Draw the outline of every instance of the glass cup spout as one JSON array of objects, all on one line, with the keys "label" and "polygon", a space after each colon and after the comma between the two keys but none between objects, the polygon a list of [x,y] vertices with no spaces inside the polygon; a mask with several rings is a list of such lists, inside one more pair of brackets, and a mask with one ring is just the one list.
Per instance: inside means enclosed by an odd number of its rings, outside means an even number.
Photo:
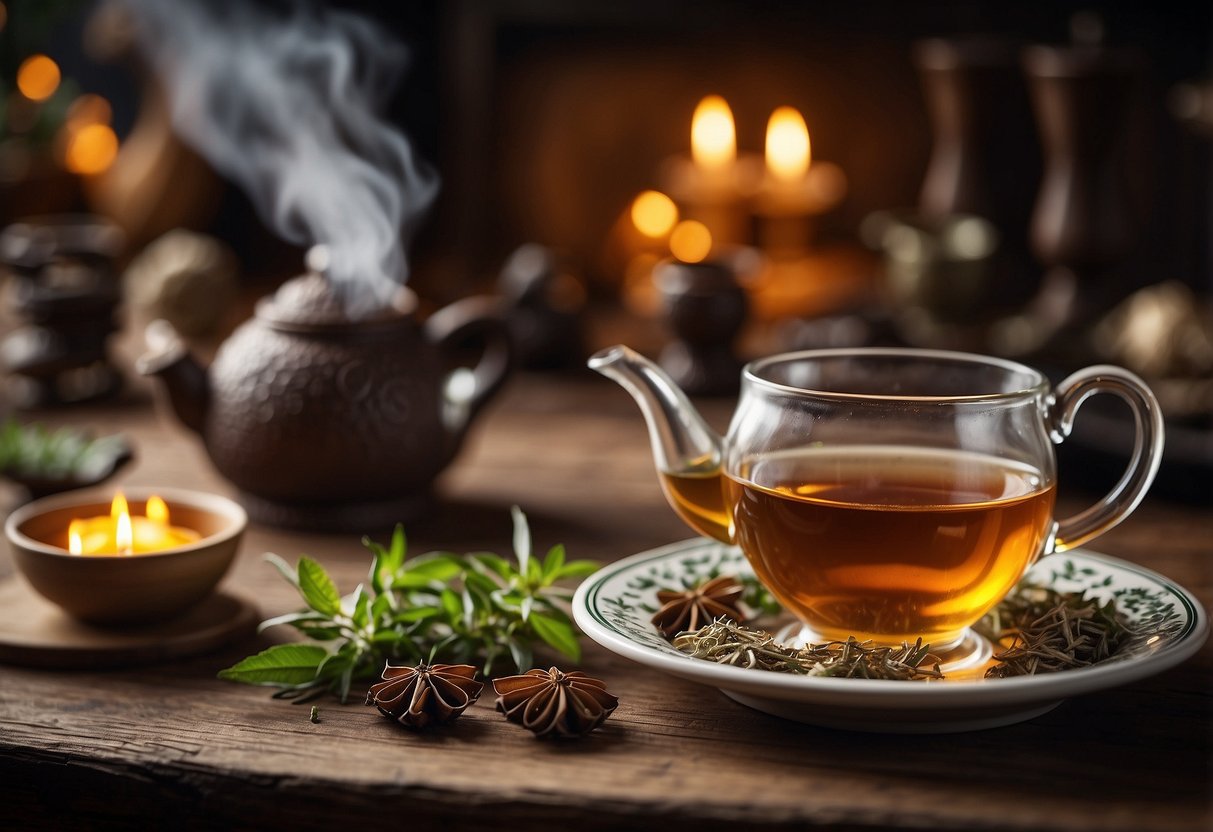
[{"label": "glass cup spout", "polygon": [[731,542],[730,523],[723,496],[722,439],[706,423],[685,394],[660,367],[626,346],[616,345],[597,352],[587,361],[590,368],[615,381],[631,394],[643,413],[649,431],[653,457],[667,501],[679,516],[696,531],[724,542]]}]

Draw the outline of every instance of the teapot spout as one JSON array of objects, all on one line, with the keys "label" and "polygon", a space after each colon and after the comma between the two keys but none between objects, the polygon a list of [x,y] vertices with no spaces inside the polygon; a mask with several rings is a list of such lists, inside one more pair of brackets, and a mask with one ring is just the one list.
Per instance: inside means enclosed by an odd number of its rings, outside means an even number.
[{"label": "teapot spout", "polygon": [[207,372],[188,351],[177,332],[167,321],[157,320],[148,325],[145,335],[149,350],[135,364],[140,374],[158,377],[163,383],[173,410],[180,421],[195,432],[203,433],[211,398],[210,384]]},{"label": "teapot spout", "polygon": [[677,514],[695,530],[724,542],[730,542],[730,531],[723,490],[722,455],[723,440],[707,424],[684,393],[661,368],[626,346],[617,345],[597,352],[587,361],[590,368],[615,381],[631,394],[643,413],[649,431],[652,451],[666,498]]}]

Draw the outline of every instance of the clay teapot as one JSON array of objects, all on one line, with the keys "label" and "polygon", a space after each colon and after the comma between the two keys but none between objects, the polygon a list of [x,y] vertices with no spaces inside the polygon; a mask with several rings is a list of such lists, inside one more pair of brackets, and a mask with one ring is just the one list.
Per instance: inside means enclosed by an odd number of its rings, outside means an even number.
[{"label": "clay teapot", "polygon": [[[410,520],[428,505],[433,479],[454,458],[473,419],[502,385],[514,361],[508,327],[488,297],[470,297],[438,311],[421,324],[415,316],[416,295],[402,287],[390,307],[367,319],[351,320],[323,274],[313,271],[292,279],[257,304],[254,317],[240,326],[220,347],[208,371],[193,358],[169,323],[158,321],[148,327],[149,352],[138,361],[139,372],[160,378],[177,418],[200,435],[215,468],[240,489],[240,498],[254,521],[303,529],[367,531]],[[458,366],[456,359],[475,343],[481,356],[472,368]]]}]

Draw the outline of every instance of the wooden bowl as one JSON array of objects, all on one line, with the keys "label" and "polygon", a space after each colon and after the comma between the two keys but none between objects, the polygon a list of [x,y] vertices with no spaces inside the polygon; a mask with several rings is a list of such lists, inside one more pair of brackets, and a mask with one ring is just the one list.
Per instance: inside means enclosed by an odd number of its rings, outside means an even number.
[{"label": "wooden bowl", "polygon": [[236,503],[218,495],[170,489],[130,489],[125,492],[133,514],[146,513],[146,498],[155,492],[169,505],[173,524],[197,530],[203,536],[196,543],[155,553],[135,555],[71,555],[67,550],[67,528],[72,519],[109,514],[111,495],[66,493],[38,500],[16,509],[5,522],[5,532],[17,569],[37,592],[75,618],[94,624],[137,624],[166,619],[186,611],[208,595],[230,567],[247,524],[246,512]]}]

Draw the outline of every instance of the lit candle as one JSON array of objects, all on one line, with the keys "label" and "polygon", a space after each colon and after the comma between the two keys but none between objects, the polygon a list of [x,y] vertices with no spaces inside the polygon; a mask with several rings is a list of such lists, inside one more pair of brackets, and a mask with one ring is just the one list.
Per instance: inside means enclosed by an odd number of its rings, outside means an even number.
[{"label": "lit candle", "polygon": [[746,160],[739,159],[733,113],[726,100],[718,95],[708,95],[697,104],[691,120],[690,141],[690,157],[682,156],[671,157],[663,163],[660,178],[664,189],[675,201],[686,218],[703,224],[717,242],[741,244],[748,239],[748,229],[744,212],[740,172]]},{"label": "lit candle", "polygon": [[692,118],[691,141],[692,157],[696,165],[704,175],[721,180],[721,185],[725,186],[737,156],[735,126],[732,112],[725,100],[720,95],[710,95],[699,101]]},{"label": "lit candle", "polygon": [[784,106],[774,110],[768,122],[765,145],[765,161],[769,175],[776,181],[793,187],[804,180],[811,162],[811,145],[807,126],[801,113],[793,108]]},{"label": "lit candle", "polygon": [[755,200],[755,213],[760,219],[760,233],[762,248],[781,258],[800,256],[807,250],[812,239],[813,219],[836,206],[846,193],[846,180],[840,169],[831,163],[813,162],[810,136],[804,117],[796,108],[783,106],[776,109],[769,118],[766,133],[764,168]]},{"label": "lit candle", "polygon": [[118,493],[113,499],[109,515],[71,520],[68,531],[69,553],[76,555],[136,555],[162,551],[190,544],[200,539],[201,535],[195,530],[171,525],[168,505],[160,497],[153,495],[148,498],[145,516],[131,515],[127,501],[122,493]]}]

